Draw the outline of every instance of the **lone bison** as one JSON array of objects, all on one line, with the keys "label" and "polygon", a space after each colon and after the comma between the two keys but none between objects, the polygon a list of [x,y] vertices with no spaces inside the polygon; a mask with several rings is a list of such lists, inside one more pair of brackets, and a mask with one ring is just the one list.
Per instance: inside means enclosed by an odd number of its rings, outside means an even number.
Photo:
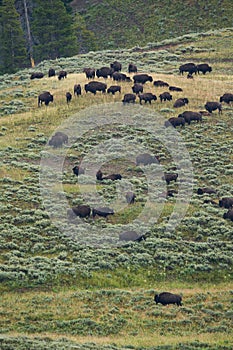
[{"label": "lone bison", "polygon": [[137,73],[137,66],[131,63],[128,65],[128,73]]},{"label": "lone bison", "polygon": [[102,93],[105,93],[107,88],[107,85],[105,83],[93,81],[87,84],[85,84],[84,88],[87,94],[87,92],[89,92],[93,93],[95,95],[97,91],[102,91]]},{"label": "lone bison", "polygon": [[76,95],[77,96],[81,95],[81,88],[80,84],[75,84],[74,87],[74,97]]},{"label": "lone bison", "polygon": [[213,111],[218,109],[220,115],[221,112],[222,114],[222,107],[221,103],[217,102],[207,102],[204,107],[205,107],[206,110],[210,113],[214,112]]},{"label": "lone bison", "polygon": [[63,70],[59,72],[58,75],[58,80],[59,80],[63,79],[67,77],[67,72]]},{"label": "lone bison", "polygon": [[143,94],[139,94],[140,105],[144,99],[145,103],[149,102],[150,105],[152,100],[156,101],[157,99],[156,95],[155,95],[151,93],[145,93]]},{"label": "lone bison", "polygon": [[173,105],[174,109],[175,108],[183,107],[184,105],[189,103],[189,102],[188,98],[181,98],[177,99]]},{"label": "lone bison", "polygon": [[229,220],[233,221],[233,209],[229,209],[226,213],[223,214],[223,218],[225,219],[229,219]]},{"label": "lone bison", "polygon": [[91,209],[89,205],[79,205],[77,206],[67,210],[67,214],[68,218],[72,219],[73,218],[76,216],[80,217],[81,218],[90,217],[91,211]]},{"label": "lone bison", "polygon": [[162,292],[164,293],[156,294],[154,297],[154,302],[155,300],[156,304],[161,303],[162,305],[175,304],[178,306],[182,306],[182,297],[179,295],[167,292]]},{"label": "lone bison", "polygon": [[210,72],[209,73],[212,71],[212,67],[205,63],[203,64],[199,64],[197,65],[197,69],[198,75],[201,71],[205,76],[206,72]]},{"label": "lone bison", "polygon": [[52,68],[50,68],[48,72],[48,77],[52,77],[56,75],[55,72],[56,71]]},{"label": "lone bison", "polygon": [[53,95],[49,94],[51,93],[47,91],[45,92],[44,92],[38,96],[38,106],[39,108],[42,104],[44,102],[47,107],[51,101],[52,103],[53,101]]},{"label": "lone bison", "polygon": [[136,197],[135,193],[134,193],[130,191],[128,191],[125,196],[126,198],[127,203],[129,204],[133,204],[135,201]]},{"label": "lone bison", "polygon": [[175,181],[176,183],[178,176],[178,174],[176,173],[165,173],[163,177],[162,176],[163,181],[164,179],[168,185],[169,185],[171,181]]},{"label": "lone bison", "polygon": [[229,209],[230,208],[233,206],[233,197],[225,197],[219,200],[219,206],[222,207]]},{"label": "lone bison", "polygon": [[121,93],[121,86],[115,85],[117,86],[111,86],[107,89],[107,93],[110,93],[108,94],[112,93],[112,95],[115,95],[116,91],[117,92]]},{"label": "lone bison", "polygon": [[156,80],[158,81],[154,81],[153,85],[156,87],[169,87],[169,84],[161,80]]},{"label": "lone bison", "polygon": [[184,127],[185,125],[185,119],[182,117],[173,117],[169,118],[166,122],[165,120],[165,127],[169,127],[171,125],[175,128],[177,127],[175,126],[180,126]]},{"label": "lone bison", "polygon": [[184,72],[187,72],[191,74],[195,73],[196,75],[197,71],[197,66],[193,63],[188,63],[181,65],[179,68],[180,75],[181,74],[183,75]]},{"label": "lone bison", "polygon": [[137,74],[139,75],[134,75],[133,77],[134,83],[136,83],[145,84],[147,81],[152,82],[153,80],[152,76],[150,76],[147,74]]},{"label": "lone bison", "polygon": [[142,153],[144,154],[139,154],[136,158],[136,165],[139,166],[137,165],[143,164],[144,166],[149,165],[154,163],[158,163],[159,159],[159,157],[153,156],[148,153]]},{"label": "lone bison", "polygon": [[85,170],[80,166],[74,166],[72,170],[73,170],[73,173],[77,176],[81,175],[85,173]]},{"label": "lone bison", "polygon": [[70,103],[72,98],[72,94],[69,92],[67,92],[66,95],[66,101],[68,105]]},{"label": "lone bison", "polygon": [[141,242],[139,241],[145,240],[145,235],[141,235],[139,234],[135,231],[126,231],[119,234],[119,240],[122,241],[128,241],[126,242],[132,241]]},{"label": "lone bison", "polygon": [[35,72],[31,74],[30,78],[31,80],[36,79],[40,79],[44,77],[44,74],[40,72]]},{"label": "lone bison", "polygon": [[173,100],[172,99],[172,95],[168,92],[165,92],[159,95],[159,97],[161,102],[164,101],[168,100],[169,101]]},{"label": "lone bison", "polygon": [[132,87],[133,94],[134,93],[136,94],[143,93],[143,85],[138,83],[135,83]]},{"label": "lone bison", "polygon": [[106,207],[99,207],[97,208],[93,208],[92,210],[92,214],[93,218],[97,215],[99,216],[106,217],[110,215],[114,215],[114,210],[110,208]]},{"label": "lone bison", "polygon": [[122,99],[123,104],[128,103],[135,103],[136,97],[136,95],[129,93],[128,93],[124,95],[123,100]]},{"label": "lone bison", "polygon": [[224,95],[220,97],[220,102],[224,102],[228,104],[231,102],[233,102],[233,94],[231,93],[225,93]]},{"label": "lone bison", "polygon": [[91,68],[84,68],[83,71],[86,75],[86,78],[89,79],[94,79],[95,77],[95,69]]}]

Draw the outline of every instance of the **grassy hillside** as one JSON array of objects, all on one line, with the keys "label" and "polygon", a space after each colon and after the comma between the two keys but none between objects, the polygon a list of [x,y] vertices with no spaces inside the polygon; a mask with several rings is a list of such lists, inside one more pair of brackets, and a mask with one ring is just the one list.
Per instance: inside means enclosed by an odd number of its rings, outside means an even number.
[{"label": "grassy hillside", "polygon": [[88,29],[92,30],[95,34],[97,47],[102,48],[120,48],[131,47],[135,45],[144,45],[148,43],[169,38],[174,38],[179,35],[190,33],[206,31],[213,28],[218,29],[232,26],[233,10],[233,5],[231,0],[211,0],[207,2],[203,0],[194,1],[196,0],[173,1],[167,0],[163,1],[153,0],[142,1],[134,0],[124,0],[114,1],[108,0],[76,1],[74,0],[71,4],[74,10],[79,11],[85,20]]},{"label": "grassy hillside", "polygon": [[[150,133],[150,126],[160,129],[159,123],[186,110],[202,111],[207,100],[217,101],[226,92],[233,92],[232,45],[232,29],[196,34],[191,34],[126,50],[91,52],[85,55],[41,63],[35,70],[47,73],[49,67],[68,70],[67,79],[58,81],[57,77],[30,80],[31,70],[20,71],[16,74],[3,76],[0,85],[0,159],[1,186],[0,225],[1,247],[0,263],[1,299],[1,349],[109,349],[228,349],[232,349],[232,243],[233,223],[222,218],[226,209],[218,207],[218,198],[233,195],[232,178],[232,156],[233,106],[223,103],[223,114],[213,112],[212,116],[204,116],[202,123],[193,123],[177,130],[184,141],[193,167],[193,189],[186,215],[174,231],[167,229],[167,224],[179,198],[185,207],[185,193],[179,190],[184,185],[190,185],[191,181],[172,183],[167,188],[179,192],[163,202],[157,201],[157,187],[153,181],[154,192],[149,190],[147,174],[156,174],[156,166],[139,167],[125,158],[132,146],[142,145],[147,151],[159,155],[164,171],[179,171],[169,149],[156,140],[156,132]],[[148,106],[140,106],[138,97],[133,112],[137,127],[127,124],[127,119],[120,126],[115,123],[122,115],[122,95],[131,92],[132,83],[121,82],[122,94],[113,96],[99,93],[95,95],[82,93],[80,97],[74,97],[68,107],[65,100],[65,93],[73,90],[73,85],[80,82],[82,90],[87,81],[82,69],[88,66],[98,68],[115,60],[121,60],[125,73],[129,62],[136,63],[140,72],[150,73],[154,80],[165,80],[171,85],[182,87],[183,92],[172,92],[173,101],[161,103],[159,99]],[[95,203],[93,186],[109,206],[113,205],[129,183],[138,196],[135,205],[125,207],[106,219],[85,219],[77,223],[67,222],[62,216],[64,196],[70,206],[88,201],[92,207]],[[62,189],[55,183],[49,193],[58,195],[58,203],[54,204],[41,190],[41,159],[51,152],[57,165],[64,150],[65,155],[62,167]],[[72,174],[72,167],[82,159],[94,154],[104,173],[120,172],[123,176],[121,182],[102,184],[86,173],[79,179]],[[211,73],[196,75],[193,80],[178,74],[179,64],[190,61],[210,63],[213,69]],[[148,239],[118,247],[118,233],[124,230],[127,223],[131,229],[141,232],[147,228]],[[183,295],[183,307],[156,305],[153,300],[154,293],[168,291]],[[53,149],[46,144],[55,130],[66,121],[64,129],[70,135],[69,144],[60,149]],[[87,123],[88,117],[103,120],[108,117],[108,112],[114,111],[114,123],[99,128]],[[37,97],[44,89],[54,94],[54,103],[38,108]],[[107,229],[115,240],[115,247],[106,243],[97,247],[93,243],[100,242]],[[196,192],[199,186],[213,187],[218,193],[199,197]],[[188,97],[189,105],[175,110],[172,104],[178,97]],[[155,88],[152,83],[145,83],[145,91],[159,95],[167,88]],[[97,146],[106,143],[112,158],[106,160]],[[162,208],[157,223],[150,223],[150,215]],[[140,213],[150,214],[145,225],[137,218]],[[58,215],[55,223],[50,213],[51,208]],[[78,137],[81,127],[87,127],[87,132]],[[185,166],[187,160],[181,157],[179,165]],[[145,209],[150,196],[152,208]],[[75,124],[69,125],[71,116],[75,116]],[[113,85],[112,79],[106,79],[107,86]],[[86,246],[85,238],[93,240]],[[79,234],[85,241],[76,240]],[[162,187],[161,178],[155,178]]]}]

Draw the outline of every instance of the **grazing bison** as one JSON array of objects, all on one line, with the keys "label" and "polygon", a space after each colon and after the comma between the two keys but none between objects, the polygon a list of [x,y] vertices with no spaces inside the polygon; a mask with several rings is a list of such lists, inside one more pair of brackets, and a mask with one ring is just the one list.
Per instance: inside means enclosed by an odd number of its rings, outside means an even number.
[{"label": "grazing bison", "polygon": [[198,188],[197,193],[198,195],[209,194],[216,194],[216,190],[212,189],[213,188],[201,187],[203,188]]},{"label": "grazing bison", "polygon": [[83,71],[86,75],[86,78],[89,79],[94,79],[95,77],[95,69],[89,68],[84,68]]},{"label": "grazing bison", "polygon": [[233,206],[233,197],[225,197],[219,200],[219,206],[222,207],[229,209],[230,208]]},{"label": "grazing bison", "polygon": [[172,99],[172,95],[168,92],[165,92],[159,95],[159,97],[161,102],[164,101],[168,100],[169,101],[173,100]]},{"label": "grazing bison", "polygon": [[49,94],[51,93],[47,91],[45,92],[44,92],[38,96],[38,106],[39,108],[42,104],[44,102],[47,107],[51,101],[52,103],[53,101],[53,95]]},{"label": "grazing bison", "polygon": [[136,197],[135,193],[134,193],[130,191],[128,191],[125,196],[126,198],[127,203],[129,204],[133,204],[135,201]]},{"label": "grazing bison", "polygon": [[152,76],[150,76],[147,74],[137,74],[139,75],[134,75],[133,77],[134,83],[136,83],[145,84],[147,81],[152,82],[153,80]]},{"label": "grazing bison", "polygon": [[184,127],[185,125],[185,119],[182,117],[173,117],[169,118],[166,122],[165,120],[165,127],[169,127],[171,125],[175,128],[177,127],[175,126],[180,126]]},{"label": "grazing bison", "polygon": [[218,109],[220,115],[221,112],[222,114],[222,107],[221,103],[217,102],[207,102],[204,107],[205,107],[206,110],[210,113],[214,112],[213,111]]},{"label": "grazing bison", "polygon": [[70,103],[72,98],[72,94],[69,92],[66,93],[66,99],[68,105]]},{"label": "grazing bison", "polygon": [[140,105],[141,103],[142,105],[142,100],[146,101],[145,102],[145,103],[149,102],[150,105],[152,100],[156,101],[157,99],[156,95],[155,95],[151,93],[145,93],[143,94],[139,94]]},{"label": "grazing bison", "polygon": [[63,70],[59,72],[58,75],[58,80],[59,80],[63,79],[67,77],[67,72]]},{"label": "grazing bison", "polygon": [[52,77],[56,75],[55,72],[56,71],[52,68],[50,68],[48,72],[48,77]]},{"label": "grazing bison", "polygon": [[96,70],[96,75],[98,78],[102,77],[106,79],[108,78],[108,76],[112,77],[113,72],[114,72],[112,68],[106,67],[101,67],[101,68]]},{"label": "grazing bison", "polygon": [[189,125],[190,125],[191,121],[195,121],[200,122],[202,121],[202,114],[198,112],[188,111],[186,111],[178,115],[178,117],[182,117],[184,118],[186,123]]},{"label": "grazing bison", "polygon": [[121,87],[119,86],[111,86],[107,89],[107,93],[110,93],[108,94],[112,93],[112,95],[115,95],[116,91],[117,92],[121,93]]},{"label": "grazing bison", "polygon": [[115,72],[117,72],[121,71],[122,67],[121,63],[117,61],[114,61],[114,62],[110,64],[110,68]]},{"label": "grazing bison", "polygon": [[196,75],[197,71],[197,66],[193,63],[188,63],[181,65],[179,68],[180,75],[181,74],[183,75],[184,72],[187,72],[191,74],[195,73]]},{"label": "grazing bison", "polygon": [[225,219],[229,219],[229,220],[233,221],[233,209],[229,209],[226,213],[223,214],[223,218]]},{"label": "grazing bison", "polygon": [[224,102],[228,104],[231,102],[233,102],[233,94],[231,93],[225,93],[224,95],[220,97],[220,102]]},{"label": "grazing bison", "polygon": [[175,108],[183,107],[184,105],[189,103],[189,102],[188,98],[181,98],[177,99],[173,105],[174,109]]},{"label": "grazing bison", "polygon": [[107,85],[105,83],[93,81],[86,84],[85,84],[84,88],[87,94],[87,92],[89,92],[93,93],[95,95],[97,91],[102,91],[102,93],[105,93],[107,88]]},{"label": "grazing bison", "polygon": [[110,215],[114,215],[114,210],[110,208],[106,207],[99,207],[97,208],[93,208],[92,210],[92,214],[93,218],[97,215],[99,216],[106,217]]},{"label": "grazing bison", "polygon": [[68,137],[65,133],[61,132],[56,132],[49,141],[48,145],[55,147],[53,148],[58,148],[63,146],[63,144],[67,144],[68,142]]},{"label": "grazing bison", "polygon": [[158,81],[154,81],[153,85],[156,87],[169,87],[169,84],[161,80],[156,80]]},{"label": "grazing bison", "polygon": [[203,63],[205,64],[199,64],[197,65],[197,69],[198,75],[201,71],[205,76],[206,72],[210,72],[212,71],[212,67],[207,64]]},{"label": "grazing bison", "polygon": [[154,163],[158,163],[159,159],[158,155],[157,157],[153,155],[153,156],[148,153],[142,153],[144,154],[139,154],[136,158],[136,164],[137,166],[141,164],[146,165],[144,166],[149,165]]},{"label": "grazing bison", "polygon": [[77,176],[81,175],[85,173],[85,170],[80,166],[74,166],[72,170],[73,170],[73,173]]},{"label": "grazing bison", "polygon": [[128,103],[135,103],[136,97],[136,95],[129,93],[128,93],[124,95],[123,100],[122,99],[123,104]]},{"label": "grazing bison", "polygon": [[122,241],[127,241],[127,242],[131,241],[142,242],[140,241],[145,240],[145,235],[140,235],[135,231],[126,231],[119,234],[119,240]]},{"label": "grazing bison", "polygon": [[182,297],[179,295],[167,292],[162,292],[164,293],[156,294],[154,297],[154,302],[155,300],[156,304],[161,303],[162,305],[175,304],[178,306],[182,306]]},{"label": "grazing bison", "polygon": [[182,88],[174,86],[169,86],[169,90],[171,91],[175,91],[182,92],[183,91]]},{"label": "grazing bison", "polygon": [[176,183],[178,176],[178,174],[176,173],[165,173],[163,177],[162,176],[163,181],[164,179],[168,185],[169,185],[171,181],[175,181]]},{"label": "grazing bison", "polygon": [[143,85],[138,83],[135,83],[132,87],[133,94],[134,93],[136,94],[143,93]]},{"label": "grazing bison", "polygon": [[40,72],[35,72],[31,74],[30,78],[31,80],[36,79],[40,79],[44,77],[44,74]]},{"label": "grazing bison", "polygon": [[128,65],[128,73],[137,73],[137,66],[131,63]]},{"label": "grazing bison", "polygon": [[67,216],[71,219],[77,216],[81,218],[90,217],[91,211],[91,209],[89,205],[79,205],[75,207],[73,207],[67,211]]},{"label": "grazing bison", "polygon": [[81,95],[81,88],[80,84],[75,84],[74,87],[74,97],[76,95],[77,96]]},{"label": "grazing bison", "polygon": [[126,76],[126,74],[118,72],[114,72],[112,75],[113,80],[116,81],[125,81],[130,82],[131,80],[131,78]]}]

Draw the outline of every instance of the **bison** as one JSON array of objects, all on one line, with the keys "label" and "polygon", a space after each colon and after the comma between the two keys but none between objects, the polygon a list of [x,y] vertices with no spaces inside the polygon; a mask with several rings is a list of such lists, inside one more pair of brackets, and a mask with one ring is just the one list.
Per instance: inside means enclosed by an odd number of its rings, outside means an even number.
[{"label": "bison", "polygon": [[63,146],[63,144],[67,144],[68,142],[68,137],[65,133],[61,132],[56,132],[49,141],[48,145],[55,147],[53,148],[58,148]]},{"label": "bison", "polygon": [[137,66],[131,63],[128,65],[128,73],[137,73]]},{"label": "bison", "polygon": [[97,208],[93,208],[92,210],[92,214],[93,218],[97,215],[99,216],[106,217],[110,215],[114,215],[114,210],[110,208],[106,207],[99,207]]},{"label": "bison", "polygon": [[49,94],[51,93],[47,91],[45,92],[44,92],[38,96],[38,106],[39,108],[42,104],[44,102],[47,107],[51,101],[52,103],[53,101],[53,95]]},{"label": "bison", "polygon": [[44,74],[40,72],[35,72],[31,74],[30,78],[31,80],[36,79],[40,79],[44,77]]},{"label": "bison", "polygon": [[197,66],[193,63],[188,63],[181,65],[179,68],[180,75],[181,74],[183,75],[184,72],[187,72],[191,74],[195,73],[196,75],[197,71]]},{"label": "bison", "polygon": [[198,75],[201,71],[205,76],[206,72],[210,72],[212,71],[212,67],[205,63],[203,64],[199,64],[197,65],[197,69]]},{"label": "bison", "polygon": [[113,69],[114,72],[118,72],[121,71],[122,67],[121,63],[117,61],[114,61],[114,62],[110,64],[110,68]]},{"label": "bison", "polygon": [[115,85],[117,86],[111,86],[107,89],[107,93],[110,93],[108,94],[112,93],[112,95],[115,95],[116,91],[117,92],[121,93],[121,86]]},{"label": "bison", "polygon": [[231,102],[233,102],[233,94],[231,93],[226,93],[220,97],[220,102],[224,102],[228,104]]},{"label": "bison", "polygon": [[153,80],[152,76],[150,76],[147,74],[137,74],[139,75],[134,75],[133,77],[134,83],[136,83],[145,84],[147,81],[152,82]]},{"label": "bison", "polygon": [[58,75],[58,80],[59,80],[63,79],[67,77],[67,72],[63,70],[59,72]]},{"label": "bison", "polygon": [[172,99],[172,95],[168,92],[165,92],[159,95],[159,97],[161,102],[164,101],[168,100],[169,101],[173,100]]},{"label": "bison", "polygon": [[168,292],[162,292],[164,293],[156,294],[154,297],[154,302],[155,300],[156,304],[161,303],[162,305],[175,304],[178,306],[182,306],[182,297],[179,295]]},{"label": "bison", "polygon": [[122,175],[120,174],[111,174],[104,177],[103,178],[103,174],[101,170],[98,170],[96,174],[96,179],[100,181],[105,180],[111,180],[113,181],[117,180],[121,180],[122,179]]},{"label": "bison", "polygon": [[189,125],[190,125],[191,121],[195,121],[200,122],[202,121],[202,114],[198,112],[188,111],[186,111],[178,115],[178,117],[182,117],[184,118],[186,123]]},{"label": "bison", "polygon": [[55,72],[56,71],[52,68],[50,68],[48,72],[48,77],[52,77],[56,75]]},{"label": "bison", "polygon": [[229,219],[229,220],[233,221],[233,209],[229,209],[226,213],[223,214],[223,218],[225,219]]},{"label": "bison", "polygon": [[102,93],[105,93],[107,88],[107,85],[105,83],[94,81],[91,82],[87,84],[85,84],[84,88],[87,94],[87,92],[89,92],[93,93],[95,95],[97,91],[102,91]]},{"label": "bison", "polygon": [[76,95],[77,96],[81,95],[81,88],[80,84],[75,84],[74,87],[74,97]]},{"label": "bison", "polygon": [[96,75],[98,78],[102,77],[106,79],[108,78],[108,76],[112,77],[113,72],[114,72],[112,68],[106,67],[101,67],[101,68],[96,70]]},{"label": "bison", "polygon": [[162,176],[163,181],[164,179],[168,185],[169,185],[171,181],[175,181],[176,183],[178,176],[178,174],[176,173],[165,173],[163,177]]},{"label": "bison", "polygon": [[230,208],[233,206],[233,197],[225,197],[219,200],[219,206],[222,207],[229,209]]},{"label": "bison", "polygon": [[72,94],[69,92],[66,93],[66,99],[68,105],[70,103],[72,98]]},{"label": "bison", "polygon": [[86,78],[89,79],[94,79],[95,77],[95,69],[91,68],[84,68],[83,71],[86,75]]},{"label": "bison", "polygon": [[152,100],[156,101],[157,99],[156,95],[155,95],[151,93],[145,93],[143,94],[139,94],[140,105],[141,103],[142,105],[142,100],[146,101],[145,102],[145,103],[149,102],[150,105]]},{"label": "bison", "polygon": [[133,204],[135,201],[136,196],[135,193],[134,193],[130,191],[128,191],[125,196],[126,198],[127,203],[129,204]]},{"label": "bison", "polygon": [[174,86],[169,86],[169,90],[172,91],[182,92],[183,91],[182,88]]},{"label": "bison", "polygon": [[180,126],[184,127],[185,125],[185,119],[182,117],[173,117],[169,118],[166,122],[165,120],[165,127],[169,127],[171,125],[175,128],[177,127],[175,126]]},{"label": "bison", "polygon": [[169,84],[161,80],[156,80],[158,81],[154,81],[153,85],[156,87],[169,87]]},{"label": "bison", "polygon": [[222,114],[222,107],[221,103],[217,102],[207,102],[204,107],[205,107],[206,110],[210,113],[214,112],[213,111],[218,109],[220,115],[221,112]]},{"label": "bison", "polygon": [[183,107],[184,105],[189,103],[189,102],[188,98],[181,98],[177,99],[173,105],[174,109],[175,108]]},{"label": "bison", "polygon": [[153,156],[148,153],[142,153],[144,154],[139,154],[136,158],[136,164],[137,166],[141,164],[145,165],[143,166],[149,165],[154,163],[158,163],[159,159],[159,157],[158,156],[154,156],[153,154]]},{"label": "bison", "polygon": [[132,87],[132,89],[133,93],[138,94],[143,92],[143,85],[138,83],[135,83]]},{"label": "bison", "polygon": [[197,193],[198,195],[209,194],[216,194],[216,190],[212,189],[213,188],[201,187],[203,188],[198,188]]},{"label": "bison", "polygon": [[119,234],[119,240],[122,241],[127,241],[127,242],[131,241],[142,242],[140,241],[145,240],[145,235],[141,234],[139,234],[135,231],[125,231]]},{"label": "bison", "polygon": [[81,166],[75,165],[77,166],[74,166],[72,170],[75,175],[77,176],[81,175],[85,173],[85,171]]},{"label": "bison", "polygon": [[114,72],[112,75],[113,80],[116,81],[125,81],[130,82],[131,80],[131,78],[126,76],[126,74],[118,72]]},{"label": "bison", "polygon": [[79,205],[75,207],[73,207],[70,209],[68,209],[67,214],[70,219],[71,219],[76,216],[80,217],[81,218],[90,217],[91,211],[91,209],[89,205]]},{"label": "bison", "polygon": [[129,93],[128,93],[124,95],[123,100],[122,99],[123,104],[128,103],[135,103],[136,97],[136,95]]}]

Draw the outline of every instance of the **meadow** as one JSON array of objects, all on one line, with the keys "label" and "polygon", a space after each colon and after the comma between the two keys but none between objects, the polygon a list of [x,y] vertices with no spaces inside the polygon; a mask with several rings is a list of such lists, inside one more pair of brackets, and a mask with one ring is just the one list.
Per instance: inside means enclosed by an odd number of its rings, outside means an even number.
[{"label": "meadow", "polygon": [[[233,28],[188,35],[125,50],[91,52],[85,55],[43,62],[35,68],[46,75],[42,80],[29,80],[32,69],[20,71],[13,75],[2,75],[0,83],[0,159],[1,188],[0,221],[1,249],[0,261],[1,319],[0,349],[7,349],[195,349],[232,349],[232,336],[232,255],[233,222],[223,219],[224,208],[218,207],[218,200],[224,196],[233,196],[232,177],[232,156],[233,106],[223,103],[223,113],[219,115],[216,111],[210,116],[203,116],[203,121],[176,130],[188,152],[189,159],[179,158],[175,162],[169,149],[155,138],[156,132],[149,132],[151,127],[160,129],[160,123],[187,110],[202,111],[206,101],[218,101],[222,94],[233,91],[232,40]],[[120,60],[126,73],[129,62],[135,62],[140,72],[150,73],[154,80],[163,80],[172,85],[182,87],[183,92],[172,92],[173,100],[161,103],[159,99],[150,105],[140,106],[138,97],[132,111],[132,119],[136,112],[135,126],[126,122],[117,124],[125,116],[121,101],[124,93],[131,92],[132,82],[121,82],[122,92],[115,95],[82,93],[81,97],[74,97],[68,107],[65,97],[67,91],[73,92],[73,85],[79,83],[83,88],[87,81],[82,68],[107,66],[115,60]],[[160,157],[163,172],[184,169],[184,182],[169,184],[167,188],[177,194],[166,199],[158,198],[156,184],[158,179],[160,190],[167,187],[154,174],[162,169],[157,166],[140,167],[126,159],[136,144]],[[99,197],[110,207],[120,198],[124,208],[106,219],[86,219],[71,223],[62,218],[64,207],[63,199],[71,206],[82,204],[85,200],[92,206],[97,205]],[[120,172],[123,176],[121,184],[110,182],[103,185],[87,174],[76,177],[72,171],[73,166],[93,154],[97,164],[102,164],[103,173]],[[59,185],[49,188],[46,195],[41,190],[41,159],[50,153],[59,164],[60,156],[64,157]],[[195,75],[192,80],[178,74],[179,65],[191,61],[197,63],[209,62],[213,69],[211,73]],[[165,291],[181,294],[183,298],[183,307],[156,305],[153,300],[155,292]],[[117,245],[118,234],[126,228],[149,234],[146,241]],[[60,126],[70,134],[69,145],[60,149],[52,149],[46,145],[51,136]],[[54,94],[54,103],[38,108],[37,98],[44,89]],[[121,194],[128,185],[136,192],[136,203],[131,206],[125,205]],[[96,121],[106,119],[108,109],[112,111],[112,125],[89,126],[86,121],[94,115]],[[59,82],[57,77],[48,78],[47,73],[51,66],[57,71],[64,69],[68,72],[67,78]],[[179,200],[181,210],[187,210],[181,222],[172,230],[177,218],[170,219]],[[217,194],[198,196],[197,189],[204,186],[216,189]],[[152,83],[146,83],[143,91],[156,93],[157,98],[166,88],[154,88]],[[173,107],[175,98],[188,97],[189,105],[177,109]],[[99,146],[104,144],[110,152],[110,158],[106,160]],[[102,239],[106,231],[113,240],[110,245]],[[151,184],[155,191],[150,191],[147,174],[152,174]],[[187,178],[189,161],[192,166],[192,178]],[[192,189],[188,205],[186,192],[190,185]],[[47,172],[47,179],[53,179],[54,173]],[[59,202],[50,200],[55,192]],[[111,79],[106,79],[107,86],[114,85]],[[153,214],[159,216],[156,223],[152,219]],[[153,207],[147,205],[149,196]],[[51,212],[56,214],[54,221]]]}]

